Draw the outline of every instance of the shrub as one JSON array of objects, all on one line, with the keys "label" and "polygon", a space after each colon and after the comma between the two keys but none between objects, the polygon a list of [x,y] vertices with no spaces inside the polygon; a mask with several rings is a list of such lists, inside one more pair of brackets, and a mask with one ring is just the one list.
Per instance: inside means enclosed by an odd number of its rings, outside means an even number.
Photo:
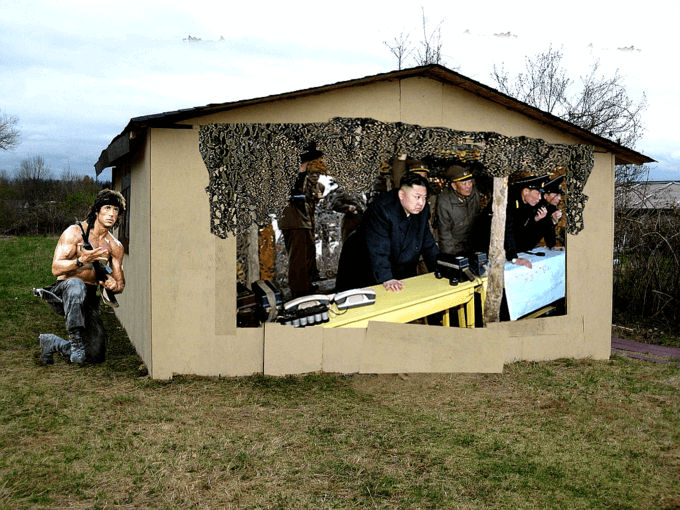
[{"label": "shrub", "polygon": [[680,328],[680,209],[619,209],[616,213],[615,235],[616,257],[618,263],[614,267],[613,305],[616,313],[648,322],[659,323],[677,332]]}]

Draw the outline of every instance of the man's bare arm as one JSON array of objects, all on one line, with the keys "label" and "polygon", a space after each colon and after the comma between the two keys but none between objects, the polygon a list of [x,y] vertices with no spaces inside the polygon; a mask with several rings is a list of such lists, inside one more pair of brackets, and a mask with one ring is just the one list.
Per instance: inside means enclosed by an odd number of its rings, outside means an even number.
[{"label": "man's bare arm", "polygon": [[107,280],[103,284],[105,288],[117,294],[123,292],[125,285],[125,281],[122,263],[124,252],[124,247],[119,241],[114,238],[114,242],[112,243],[111,266],[113,273],[107,277]]},{"label": "man's bare arm", "polygon": [[75,276],[79,268],[76,262],[76,254],[78,250],[78,240],[82,241],[76,226],[71,226],[64,231],[61,236],[55,249],[52,266],[52,272],[54,276],[58,278],[63,276],[68,277]]},{"label": "man's bare arm", "polygon": [[[67,278],[76,276],[83,279],[86,283],[96,284],[94,273],[92,266],[92,262],[96,260],[108,260],[109,252],[104,248],[96,248],[92,250],[88,250],[82,249],[82,234],[77,226],[73,225],[66,229],[62,234],[59,240],[53,257],[52,270],[53,275],[58,278]],[[82,267],[78,267],[78,261],[82,263]]]}]

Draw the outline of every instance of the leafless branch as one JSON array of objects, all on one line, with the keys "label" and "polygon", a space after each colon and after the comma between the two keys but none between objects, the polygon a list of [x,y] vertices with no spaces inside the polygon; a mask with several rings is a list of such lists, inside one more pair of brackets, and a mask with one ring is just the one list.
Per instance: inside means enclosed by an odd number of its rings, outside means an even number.
[{"label": "leafless branch", "polygon": [[0,150],[12,150],[18,146],[20,142],[20,133],[17,126],[19,119],[15,116],[4,113],[0,114]]},{"label": "leafless branch", "polygon": [[[628,96],[623,77],[616,71],[612,77],[598,77],[600,61],[595,61],[586,75],[580,77],[579,83],[575,83],[567,76],[567,72],[562,66],[562,50],[554,50],[551,45],[547,51],[525,59],[525,71],[512,79],[503,64],[499,69],[494,63],[492,76],[499,90],[522,101],[562,118],[582,128],[609,139],[632,149],[644,133],[642,115],[648,106],[645,94],[638,103]],[[640,181],[647,173],[642,166],[616,167],[616,184]]]},{"label": "leafless branch", "polygon": [[405,66],[409,57],[412,59],[413,63],[418,66],[434,64],[444,64],[444,55],[442,51],[443,44],[441,37],[441,28],[444,20],[440,21],[432,31],[428,30],[429,21],[425,14],[425,9],[421,6],[422,14],[422,39],[416,48],[413,48],[410,39],[410,32],[406,34],[403,32],[391,42],[383,41],[383,44],[389,48],[393,55],[397,58],[398,68],[401,69]]},{"label": "leafless branch", "polygon": [[641,119],[642,114],[647,107],[646,95],[644,93],[640,102],[636,103],[628,96],[625,86],[623,77],[616,71],[613,77],[596,77],[600,61],[596,61],[591,68],[589,74],[581,77],[581,89],[579,93],[568,100],[566,106],[566,119],[581,127],[601,136],[608,138],[627,147],[634,147],[636,142],[642,137],[644,130]]},{"label": "leafless branch", "polygon": [[16,178],[23,181],[30,180],[45,180],[51,178],[51,170],[42,156],[31,156],[33,157],[26,158],[21,161],[20,166],[16,174]]},{"label": "leafless branch", "polygon": [[442,64],[442,55],[441,28],[443,20],[439,22],[434,30],[430,33],[428,33],[427,25],[429,20],[427,18],[423,7],[421,7],[422,11],[422,22],[423,38],[420,44],[420,48],[416,49],[415,56],[416,65]]},{"label": "leafless branch", "polygon": [[560,110],[566,104],[566,92],[572,81],[566,75],[566,71],[561,67],[562,53],[558,50],[553,50],[551,45],[547,52],[539,54],[531,58],[525,57],[526,73],[519,73],[514,80],[510,80],[508,72],[502,64],[500,70],[494,63],[492,77],[496,82],[499,90],[507,94],[544,111],[558,115]]},{"label": "leafless branch", "polygon": [[386,41],[383,42],[397,59],[398,65],[400,71],[403,67],[407,58],[412,55],[413,51],[409,39],[410,33],[406,33],[402,32],[399,36],[399,38],[394,38],[393,44],[391,44]]}]

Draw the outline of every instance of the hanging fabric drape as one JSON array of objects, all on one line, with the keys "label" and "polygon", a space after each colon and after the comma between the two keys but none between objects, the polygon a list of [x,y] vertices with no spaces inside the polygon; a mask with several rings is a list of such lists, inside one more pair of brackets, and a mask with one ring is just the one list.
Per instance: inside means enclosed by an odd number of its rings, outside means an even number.
[{"label": "hanging fabric drape", "polygon": [[201,126],[199,148],[210,177],[207,191],[211,212],[211,232],[220,238],[243,233],[254,223],[262,227],[270,222],[271,216],[280,217],[290,197],[290,192],[300,167],[300,156],[312,141],[321,152],[330,175],[349,193],[366,192],[378,175],[381,164],[397,154],[405,153],[416,159],[427,157],[450,158],[480,163],[492,176],[503,177],[518,171],[541,175],[564,167],[567,196],[565,207],[567,233],[575,235],[583,229],[583,212],[587,198],[582,192],[594,164],[593,147],[584,145],[550,144],[542,140],[523,137],[508,137],[494,132],[470,132],[400,123],[387,123],[365,118],[335,118],[325,123],[297,124],[212,124]]}]

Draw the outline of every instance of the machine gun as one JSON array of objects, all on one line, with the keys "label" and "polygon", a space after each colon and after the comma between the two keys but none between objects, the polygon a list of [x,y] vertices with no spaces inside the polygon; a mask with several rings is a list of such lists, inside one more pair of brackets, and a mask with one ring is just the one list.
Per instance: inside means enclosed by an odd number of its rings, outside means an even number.
[{"label": "machine gun", "polygon": [[[106,281],[108,275],[112,275],[113,271],[108,264],[98,260],[92,262],[93,269],[95,273],[97,281]],[[114,294],[107,289],[102,285],[100,285],[100,292],[104,303],[116,309],[119,305]],[[81,229],[83,240],[83,249],[90,250],[94,249],[89,240],[89,227],[87,234],[83,228],[81,222],[77,222],[77,224]]]}]

